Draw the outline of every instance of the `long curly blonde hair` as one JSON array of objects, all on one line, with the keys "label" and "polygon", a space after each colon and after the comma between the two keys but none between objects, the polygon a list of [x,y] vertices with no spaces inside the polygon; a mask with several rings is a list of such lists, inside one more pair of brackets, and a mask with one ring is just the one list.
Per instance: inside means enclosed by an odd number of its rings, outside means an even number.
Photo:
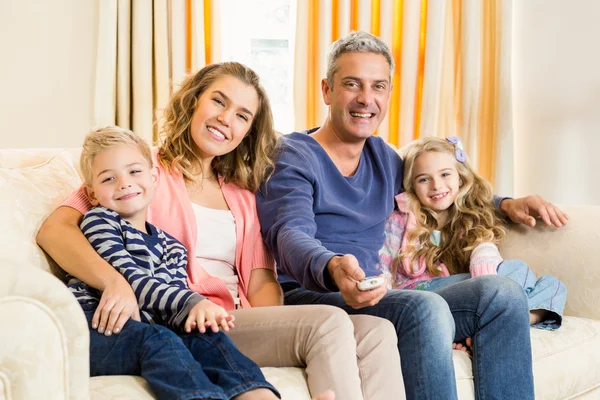
[{"label": "long curly blonde hair", "polygon": [[256,192],[273,169],[276,145],[278,136],[274,128],[272,112],[268,97],[260,82],[258,75],[251,69],[237,62],[225,62],[206,66],[185,80],[177,92],[173,94],[164,112],[164,124],[159,136],[159,160],[164,166],[181,172],[186,182],[199,182],[194,170],[199,162],[195,152],[195,145],[190,131],[191,121],[199,99],[209,86],[222,76],[232,76],[255,89],[259,100],[259,105],[249,131],[239,145],[231,152],[214,158],[211,166],[214,171],[201,171],[201,174],[217,173],[226,182],[231,182],[242,188]]},{"label": "long curly blonde hair", "polygon": [[[417,228],[407,236],[408,245],[407,250],[398,257],[407,257],[410,261],[425,258],[428,271],[434,275],[439,275],[439,271],[435,267],[436,261],[444,262],[450,274],[468,272],[470,257],[473,249],[482,242],[500,243],[506,235],[506,229],[494,204],[491,185],[475,172],[467,161],[463,162],[456,161],[456,167],[461,183],[457,197],[449,209],[445,225],[439,229],[436,212],[423,206],[416,195],[413,178],[414,161],[422,154],[428,152],[449,153],[455,159],[455,146],[443,138],[427,137],[411,143],[400,151],[404,162],[404,178],[403,183],[407,196],[408,209],[416,216]],[[432,230],[441,230],[441,246],[435,246],[430,241]]]}]

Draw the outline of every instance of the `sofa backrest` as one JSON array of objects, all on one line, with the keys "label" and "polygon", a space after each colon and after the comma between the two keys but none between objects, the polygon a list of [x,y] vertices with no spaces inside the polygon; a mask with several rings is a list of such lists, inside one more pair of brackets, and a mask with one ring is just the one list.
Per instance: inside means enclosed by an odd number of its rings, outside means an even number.
[{"label": "sofa backrest", "polygon": [[35,242],[35,237],[40,226],[50,213],[63,202],[68,195],[81,185],[78,169],[78,164],[80,149],[30,149],[20,150],[0,149],[0,265],[7,267],[34,266],[49,271],[49,263],[44,253]]}]

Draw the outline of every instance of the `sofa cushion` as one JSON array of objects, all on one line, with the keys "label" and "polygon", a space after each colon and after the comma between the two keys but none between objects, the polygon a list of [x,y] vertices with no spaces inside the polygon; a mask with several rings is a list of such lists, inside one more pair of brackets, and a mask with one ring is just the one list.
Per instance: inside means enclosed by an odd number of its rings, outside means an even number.
[{"label": "sofa cushion", "polygon": [[[568,399],[577,398],[581,394],[600,389],[600,343],[600,321],[582,318],[565,316],[562,327],[555,331],[531,329],[531,335],[536,399]],[[474,398],[472,392],[473,383],[472,364],[469,357],[463,352],[454,351],[454,361],[461,400]],[[600,392],[595,392],[598,397],[600,399]]]},{"label": "sofa cushion", "polygon": [[[96,400],[121,399],[134,399],[138,400],[149,399],[155,399],[147,383],[143,378],[136,376],[102,376],[90,378],[90,400]],[[279,390],[284,400],[307,400],[311,398],[306,384],[306,376],[302,368],[276,368],[268,367],[261,369],[267,380]]]},{"label": "sofa cushion", "polygon": [[35,236],[41,224],[54,209],[74,190],[81,185],[81,181],[72,160],[72,156],[68,152],[58,150],[56,154],[36,165],[32,166],[12,168],[8,167],[0,168],[0,219],[4,227],[11,227],[0,232],[0,264],[5,265],[30,265],[49,270],[49,265],[43,252],[35,243]]}]

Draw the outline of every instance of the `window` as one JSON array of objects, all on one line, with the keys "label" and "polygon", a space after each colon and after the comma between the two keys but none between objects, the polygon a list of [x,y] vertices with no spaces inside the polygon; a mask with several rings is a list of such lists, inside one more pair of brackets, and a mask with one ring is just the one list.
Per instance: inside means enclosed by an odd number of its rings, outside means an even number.
[{"label": "window", "polygon": [[253,69],[259,74],[263,86],[268,94],[274,114],[275,129],[283,133],[292,132],[294,125],[293,94],[294,60],[294,45],[296,14],[296,0],[221,0],[220,11],[221,43],[222,61],[238,61],[247,65]]}]

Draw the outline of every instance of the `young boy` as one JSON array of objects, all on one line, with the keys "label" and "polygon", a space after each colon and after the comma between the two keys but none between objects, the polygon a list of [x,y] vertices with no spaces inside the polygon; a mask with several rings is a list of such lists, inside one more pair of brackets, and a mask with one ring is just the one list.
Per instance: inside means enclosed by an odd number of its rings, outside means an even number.
[{"label": "young boy", "polygon": [[[80,159],[80,164],[86,192],[94,208],[85,215],[81,224],[82,231],[99,255],[119,271],[132,287],[137,298],[142,322],[129,320],[118,336],[108,332],[98,332],[90,325],[90,375],[140,375],[145,378],[156,395],[162,399],[231,399],[271,399],[279,396],[275,388],[266,381],[258,366],[242,354],[222,331],[204,329],[212,323],[196,317],[202,302],[210,301],[187,288],[187,257],[185,247],[173,237],[145,221],[159,177],[153,168],[150,149],[144,141],[130,131],[116,127],[107,127],[92,132],[86,137]],[[101,297],[100,293],[73,276],[67,275],[67,284],[81,305],[90,324]],[[227,317],[225,327],[233,327],[233,317]],[[192,332],[196,328],[202,333]]]}]

